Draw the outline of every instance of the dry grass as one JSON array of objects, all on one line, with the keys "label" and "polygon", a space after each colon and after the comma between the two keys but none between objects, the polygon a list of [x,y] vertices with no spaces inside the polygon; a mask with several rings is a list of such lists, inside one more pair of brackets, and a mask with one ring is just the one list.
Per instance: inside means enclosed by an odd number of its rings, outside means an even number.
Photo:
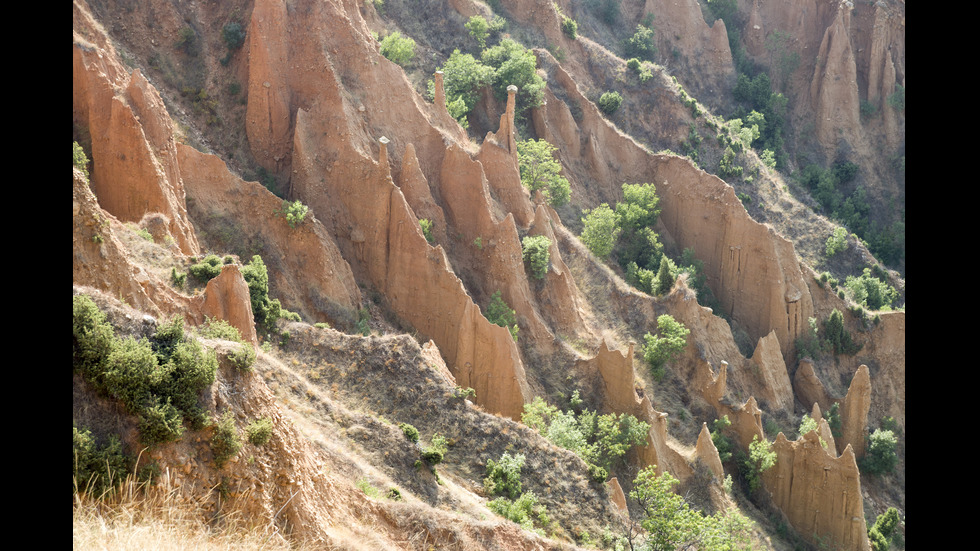
[{"label": "dry grass", "polygon": [[272,531],[248,526],[242,519],[234,515],[222,516],[210,524],[205,522],[205,516],[192,500],[185,499],[179,491],[162,483],[148,489],[129,479],[118,494],[110,498],[97,499],[78,494],[73,497],[73,549],[126,550],[177,550],[194,549],[217,550],[275,550],[297,549]]}]

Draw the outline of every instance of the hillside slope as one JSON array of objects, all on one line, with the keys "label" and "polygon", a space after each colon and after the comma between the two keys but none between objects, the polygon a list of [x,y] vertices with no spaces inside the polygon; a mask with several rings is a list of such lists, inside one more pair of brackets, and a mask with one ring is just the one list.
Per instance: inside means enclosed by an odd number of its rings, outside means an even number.
[{"label": "hillside slope", "polygon": [[[273,445],[248,447],[223,466],[213,462],[207,445],[218,424],[192,428],[178,441],[151,447],[146,455],[191,495],[204,496],[204,514],[230,508],[293,538],[351,548],[428,548],[548,549],[571,545],[612,545],[629,525],[618,506],[638,470],[651,465],[678,478],[682,489],[705,512],[740,509],[758,521],[751,542],[762,549],[830,540],[843,549],[868,549],[866,516],[904,504],[904,452],[896,475],[864,485],[858,467],[870,420],[893,417],[904,438],[904,312],[846,315],[845,326],[861,348],[857,353],[805,358],[795,343],[810,334],[810,319],[822,320],[852,305],[825,286],[787,238],[746,211],[734,188],[685,157],[655,153],[606,119],[580,85],[619,60],[585,38],[569,45],[565,62],[539,48],[538,67],[547,76],[546,101],[526,118],[514,113],[519,90],[500,102],[486,93],[479,116],[490,132],[475,142],[440,103],[424,100],[417,77],[381,56],[372,31],[385,24],[383,3],[259,1],[208,5],[73,3],[73,136],[91,160],[90,176],[73,172],[73,294],[94,295],[120,335],[151,335],[156,324],[141,316],[164,320],[178,314],[191,327],[213,318],[227,320],[251,347],[263,346],[252,372],[233,368],[234,343],[201,339],[221,360],[215,381],[200,402],[213,421],[230,411],[239,427],[259,418],[273,419]],[[695,250],[718,306],[705,309],[683,279],[661,298],[634,289],[588,251],[576,237],[581,209],[622,200],[622,182],[653,182],[663,209],[656,229],[671,251]],[[539,396],[564,409],[577,390],[586,408],[629,415],[649,424],[645,445],[631,450],[608,484],[592,479],[586,462],[520,423],[523,406]],[[507,451],[525,454],[525,485],[547,508],[550,519],[539,535],[493,515],[482,480],[487,465]],[[776,464],[763,478],[764,492],[725,494],[724,472],[739,474],[735,459],[723,464],[704,424],[727,415],[736,444],[746,451],[755,436],[775,441]],[[516,142],[526,131],[555,145],[572,188],[572,204],[554,209],[521,185]],[[133,453],[142,446],[134,421],[76,372],[72,419],[104,438],[124,424],[123,441]],[[662,380],[650,378],[637,345],[668,313],[692,331],[685,347]],[[415,11],[445,14],[433,24],[429,55],[446,55],[470,15],[491,13],[483,4],[430,2]],[[563,41],[553,6],[519,1],[504,4],[514,32]],[[795,433],[799,415],[840,402],[845,434],[826,449]],[[449,438],[445,459],[436,469],[419,468],[420,450],[402,434],[401,421],[418,427],[423,443]],[[268,295],[281,300],[286,319],[262,321],[252,276],[259,264],[268,270]],[[522,239],[547,236],[551,258],[543,279],[533,278],[523,258]],[[687,128],[689,116],[678,89],[666,86],[660,127]],[[488,306],[496,292],[515,313],[519,337],[486,319]],[[191,268],[209,251],[225,257],[219,276],[202,282]],[[285,216],[289,206],[280,196],[310,207],[300,224]],[[397,489],[400,501],[372,495],[371,488]],[[799,536],[772,535],[784,518]],[[642,121],[637,135],[649,136],[658,126]],[[431,239],[423,233],[422,218],[434,223]],[[241,42],[227,38],[237,23]]]}]

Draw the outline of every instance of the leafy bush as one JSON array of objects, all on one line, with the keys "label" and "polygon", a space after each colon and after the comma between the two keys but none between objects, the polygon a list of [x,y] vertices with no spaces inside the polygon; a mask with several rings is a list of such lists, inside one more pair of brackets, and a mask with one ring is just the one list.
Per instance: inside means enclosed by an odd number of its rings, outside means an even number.
[{"label": "leafy bush", "polygon": [[896,289],[872,274],[870,268],[865,268],[861,277],[848,276],[844,284],[849,290],[854,301],[872,310],[879,310],[885,308],[890,308],[899,295]]},{"label": "leafy bush", "polygon": [[567,204],[570,194],[570,185],[567,179],[560,175],[562,168],[560,163],[555,159],[554,154],[557,148],[544,139],[536,140],[531,139],[518,142],[518,157],[522,184],[530,190],[532,194],[539,190],[552,206],[557,207]]},{"label": "leafy bush", "polygon": [[524,238],[522,242],[523,256],[523,261],[530,265],[532,277],[543,280],[548,271],[550,263],[550,251],[551,241],[547,237],[543,236],[529,236]]},{"label": "leafy bush", "polygon": [[257,358],[257,353],[251,344],[247,343],[243,343],[235,351],[230,354],[229,358],[232,364],[238,369],[242,371],[249,371]]},{"label": "leafy bush", "polygon": [[520,525],[523,529],[537,532],[543,536],[543,531],[535,528],[536,525],[547,527],[550,523],[546,507],[538,503],[538,499],[533,492],[525,492],[513,501],[504,497],[500,497],[491,501],[487,505],[491,511]]},{"label": "leafy bush", "polygon": [[309,212],[309,208],[298,200],[293,202],[287,201],[283,201],[281,208],[273,212],[276,217],[283,216],[291,228],[294,228],[303,222],[306,216]]},{"label": "leafy bush", "polygon": [[269,278],[267,268],[259,255],[254,255],[249,264],[243,266],[241,272],[249,288],[252,309],[255,322],[271,329],[280,318],[286,317],[292,319],[298,319],[297,315],[282,308],[280,301],[269,297]]},{"label": "leafy bush", "polygon": [[427,219],[420,219],[419,222],[421,230],[427,242],[431,244],[434,243],[434,238],[432,233],[432,229],[433,225],[431,221]]},{"label": "leafy bush", "polygon": [[825,252],[828,257],[832,257],[839,252],[844,251],[847,247],[847,232],[845,228],[841,227],[836,227],[833,232],[833,233],[827,240],[825,246]]},{"label": "leafy bush", "polygon": [[73,142],[73,166],[78,169],[84,174],[86,181],[88,181],[90,176],[89,173],[88,166],[90,162],[83,148],[77,142]]},{"label": "leafy bush", "polygon": [[662,296],[668,294],[672,289],[675,282],[675,278],[672,273],[671,269],[672,261],[665,256],[661,258],[660,266],[657,273],[656,280],[656,286],[653,290],[657,296]]},{"label": "leafy bush", "polygon": [[469,32],[470,36],[476,40],[480,50],[483,50],[486,46],[486,40],[490,33],[489,24],[485,18],[479,15],[474,15],[469,18],[468,22],[463,25]]},{"label": "leafy bush", "polygon": [[898,464],[898,457],[896,451],[897,439],[893,431],[878,428],[868,438],[868,443],[865,457],[860,461],[861,471],[873,475],[890,474]]},{"label": "leafy bush", "polygon": [[760,488],[762,484],[762,474],[775,465],[776,457],[776,452],[771,449],[771,442],[765,439],[760,439],[756,434],[749,446],[750,450],[749,455],[743,464],[745,477],[749,484],[750,491],[754,492]]},{"label": "leafy bush", "polygon": [[562,15],[561,29],[564,34],[570,39],[575,40],[577,37],[577,22],[573,19],[569,17]]},{"label": "leafy bush", "polygon": [[719,163],[718,173],[724,178],[741,176],[743,171],[743,167],[737,164],[735,151],[733,150],[731,146],[727,146]]},{"label": "leafy bush", "polygon": [[245,31],[240,23],[236,22],[230,22],[222,27],[222,39],[229,50],[236,50],[243,45],[246,38]]},{"label": "leafy bush", "polygon": [[878,516],[868,532],[869,538],[873,551],[886,551],[890,546],[889,541],[896,532],[896,529],[901,522],[900,516],[897,509],[893,507],[889,507],[886,512]]},{"label": "leafy bush", "polygon": [[447,104],[462,99],[465,108],[461,116],[453,115],[458,120],[471,112],[480,99],[481,90],[486,86],[490,85],[494,77],[494,69],[485,65],[471,55],[455,50],[441,69],[444,74],[444,85]]},{"label": "leafy bush", "polygon": [[410,441],[416,444],[419,440],[419,433],[417,429],[412,425],[407,423],[399,423],[398,426],[402,431],[405,437]]},{"label": "leafy bush", "polygon": [[622,96],[617,91],[607,91],[600,96],[598,104],[601,111],[610,116],[618,110],[623,100]]},{"label": "leafy bush", "polygon": [[171,282],[175,288],[179,289],[183,289],[186,284],[187,272],[178,272],[176,267],[172,267],[171,274]]},{"label": "leafy bush", "polygon": [[722,418],[716,419],[713,423],[713,429],[710,433],[713,442],[718,452],[722,462],[726,462],[730,460],[733,454],[733,445],[731,440],[726,434],[727,429],[732,425],[726,414]]},{"label": "leafy bush", "polygon": [[104,364],[115,343],[115,335],[111,326],[108,322],[106,316],[90,297],[83,295],[74,295],[73,300],[73,373],[81,373],[88,379],[96,379],[104,370]]},{"label": "leafy bush", "polygon": [[504,452],[499,461],[488,459],[486,467],[486,474],[484,478],[484,488],[487,494],[493,496],[503,496],[509,499],[515,499],[522,493],[521,470],[525,463],[525,456],[521,454],[512,455],[508,452]]},{"label": "leafy bush", "polygon": [[654,30],[638,23],[635,34],[624,42],[624,58],[637,58],[641,60],[654,61],[656,50],[653,42]]},{"label": "leafy bush", "polygon": [[582,212],[587,216],[582,220],[584,227],[580,238],[593,254],[603,259],[609,256],[613,249],[621,230],[617,226],[615,213],[605,202],[593,209]]},{"label": "leafy bush", "polygon": [[448,442],[446,438],[437,432],[432,438],[430,442],[430,445],[422,450],[421,455],[422,460],[432,466],[436,465],[442,462],[448,450]]},{"label": "leafy bush", "polygon": [[214,433],[211,440],[211,447],[215,462],[218,469],[222,466],[229,460],[238,454],[241,449],[242,445],[234,417],[231,411],[227,411],[214,425]]},{"label": "leafy bush", "polygon": [[257,446],[264,446],[271,438],[273,428],[271,419],[264,417],[251,422],[246,428],[246,435],[249,442]]},{"label": "leafy bush", "polygon": [[516,312],[509,307],[501,297],[501,293],[498,289],[492,296],[486,311],[486,317],[490,322],[502,327],[508,328],[514,340],[517,341],[519,328],[517,324],[516,316]]},{"label": "leafy bush", "polygon": [[890,106],[897,110],[901,111],[905,111],[905,87],[896,83],[895,92],[888,97],[888,102]]},{"label": "leafy bush", "polygon": [[836,354],[842,354],[851,355],[860,350],[861,346],[855,343],[844,325],[843,316],[840,311],[835,308],[824,322],[824,333],[826,341],[828,341]]},{"label": "leafy bush", "polygon": [[722,511],[710,516],[704,516],[698,511],[691,509],[682,497],[673,492],[671,488],[679,482],[666,471],[661,475],[657,474],[655,465],[644,468],[636,478],[630,496],[644,513],[640,524],[647,533],[639,538],[646,538],[637,548],[662,550],[669,549],[691,549],[745,550],[752,548],[751,522],[739,513]]},{"label": "leafy bush", "polygon": [[100,496],[115,489],[131,471],[133,462],[123,451],[119,438],[115,436],[110,437],[106,444],[99,446],[90,431],[86,429],[80,430],[73,425],[73,492],[81,491],[93,496]]},{"label": "leafy bush", "polygon": [[658,380],[663,378],[666,364],[676,358],[685,347],[690,330],[681,323],[676,321],[672,316],[665,314],[658,317],[657,323],[658,327],[658,335],[654,336],[649,333],[645,334],[644,357],[650,368],[652,375]]},{"label": "leafy bush", "polygon": [[181,436],[185,419],[194,427],[203,424],[203,412],[198,403],[201,392],[214,382],[218,359],[213,350],[206,350],[195,340],[186,338],[183,332],[183,320],[177,316],[169,323],[160,325],[152,340],[131,338],[116,339],[104,316],[89,298],[73,297],[73,323],[74,345],[73,372],[79,373],[102,394],[120,401],[129,412],[139,417],[140,437],[147,444],[176,440]]},{"label": "leafy bush", "polygon": [[[649,425],[628,414],[612,414],[600,415],[596,412],[585,409],[578,413],[573,410],[563,411],[548,404],[539,396],[523,407],[522,423],[536,430],[557,446],[568,449],[580,456],[587,465],[592,479],[604,482],[615,465],[631,447],[646,444]],[[574,408],[580,405],[579,392],[574,391],[571,401]]]},{"label": "leafy bush", "polygon": [[504,101],[507,96],[507,87],[514,84],[518,89],[516,101],[516,116],[522,119],[527,109],[540,106],[544,101],[543,90],[546,82],[536,73],[536,57],[533,52],[510,38],[505,38],[497,45],[483,51],[481,57],[484,63],[494,69],[492,88],[498,101]]},{"label": "leafy bush", "polygon": [[396,31],[389,34],[381,41],[380,48],[380,53],[386,58],[402,67],[406,66],[413,60],[416,43],[411,37],[402,37],[401,33]]},{"label": "leafy bush", "polygon": [[221,271],[221,258],[213,254],[209,254],[201,262],[193,264],[188,268],[188,273],[200,282],[205,283],[218,276]]}]

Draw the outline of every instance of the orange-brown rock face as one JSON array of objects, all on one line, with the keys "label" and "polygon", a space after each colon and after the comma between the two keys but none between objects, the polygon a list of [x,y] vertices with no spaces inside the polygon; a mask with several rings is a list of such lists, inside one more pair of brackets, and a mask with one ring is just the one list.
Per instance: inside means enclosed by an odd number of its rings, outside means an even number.
[{"label": "orange-brown rock face", "polygon": [[818,540],[835,548],[862,551],[870,550],[860,487],[860,478],[855,457],[849,447],[838,457],[823,448],[816,432],[810,432],[795,442],[790,442],[780,433],[772,446],[777,455],[776,465],[764,475],[764,479],[776,505],[782,510],[799,533],[810,541]]},{"label": "orange-brown rock face", "polygon": [[252,309],[249,289],[237,265],[232,264],[223,266],[220,274],[208,282],[203,297],[202,313],[207,317],[224,320],[237,329],[244,339],[254,346],[258,346],[258,341]]},{"label": "orange-brown rock face", "polygon": [[182,252],[195,255],[200,249],[186,213],[183,186],[180,180],[171,120],[158,93],[136,69],[131,75],[119,64],[114,49],[87,14],[75,6],[75,28],[91,28],[86,39],[76,33],[73,45],[73,127],[91,142],[84,145],[91,156],[91,184],[102,208],[120,220],[127,222],[139,222],[147,213],[161,213],[170,221],[169,232]]},{"label": "orange-brown rock face", "polygon": [[706,423],[703,423],[701,432],[699,434],[696,446],[695,457],[708,467],[714,476],[719,479],[724,478],[724,472],[721,460],[718,451],[713,442]]},{"label": "orange-brown rock face", "polygon": [[[182,178],[194,203],[193,211],[202,217],[198,222],[215,234],[211,237],[218,245],[223,232],[232,232],[237,241],[251,243],[255,250],[261,250],[264,263],[270,267],[270,286],[273,294],[309,319],[317,321],[349,322],[360,305],[360,293],[349,265],[342,257],[335,243],[322,224],[312,215],[292,229],[283,217],[278,217],[273,213],[282,208],[282,201],[256,182],[245,182],[230,172],[218,157],[201,153],[187,146],[179,146],[178,151]],[[211,220],[223,220],[227,225],[220,230],[206,224]],[[248,263],[252,258],[242,258],[242,263]],[[242,219],[254,222],[243,225]]]},{"label": "orange-brown rock face", "polygon": [[856,456],[860,458],[864,456],[865,448],[865,437],[867,433],[867,417],[871,407],[872,387],[868,367],[862,364],[854,376],[847,394],[841,404],[841,436],[836,447],[842,452],[844,447],[850,446]]},{"label": "orange-brown rock face", "polygon": [[794,376],[794,380],[793,384],[795,393],[801,403],[808,404],[819,404],[822,409],[829,409],[833,401],[814,371],[812,362],[808,360],[802,360]]},{"label": "orange-brown rock face", "polygon": [[792,412],[794,404],[794,395],[788,372],[779,347],[779,342],[774,331],[760,340],[751,359],[758,369],[758,377],[760,384],[753,394],[766,400],[770,407]]}]

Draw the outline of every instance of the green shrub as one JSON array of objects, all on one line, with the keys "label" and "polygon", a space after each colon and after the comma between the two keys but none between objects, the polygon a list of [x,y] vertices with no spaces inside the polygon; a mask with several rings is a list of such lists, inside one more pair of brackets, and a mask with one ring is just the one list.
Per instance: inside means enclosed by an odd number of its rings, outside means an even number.
[{"label": "green shrub", "polygon": [[161,401],[160,397],[154,395],[148,405],[142,408],[140,412],[138,425],[140,434],[140,440],[147,445],[169,442],[178,440],[183,435],[183,417],[178,409],[170,402],[169,398]]},{"label": "green shrub", "polygon": [[546,507],[538,503],[538,499],[532,491],[522,494],[513,501],[504,497],[500,497],[491,501],[487,505],[491,511],[520,525],[523,529],[538,532],[543,536],[543,532],[535,526],[547,527],[550,523]]},{"label": "green shrub", "polygon": [[235,421],[234,416],[231,411],[227,411],[214,425],[214,433],[211,440],[211,447],[216,466],[220,468],[229,460],[237,455],[241,449],[242,445],[238,430]]},{"label": "green shrub", "polygon": [[230,362],[238,369],[242,371],[249,371],[257,358],[257,353],[251,344],[247,343],[242,343],[239,347],[229,355]]},{"label": "green shrub", "polygon": [[868,443],[865,456],[859,464],[863,472],[873,475],[890,474],[898,464],[898,457],[896,452],[897,440],[893,431],[878,428],[868,438]]},{"label": "green shrub", "polygon": [[499,461],[488,459],[486,466],[486,474],[483,481],[486,494],[492,496],[503,496],[509,499],[515,499],[522,493],[521,470],[525,463],[525,456],[521,454],[512,455],[508,452],[504,452]]},{"label": "green shrub", "polygon": [[710,433],[712,441],[716,448],[723,463],[729,461],[733,454],[733,445],[731,439],[727,436],[726,431],[732,425],[726,414],[722,418],[716,419],[713,423],[713,429]]},{"label": "green shrub", "polygon": [[831,406],[823,415],[827,421],[832,434],[836,438],[840,438],[842,435],[842,420],[841,420],[839,403],[835,402]]},{"label": "green shrub", "polygon": [[73,493],[83,492],[91,496],[101,496],[115,489],[132,470],[133,461],[124,452],[118,437],[112,436],[104,445],[99,446],[90,431],[86,429],[80,430],[73,425]]},{"label": "green shrub", "polygon": [[182,289],[186,286],[187,272],[178,272],[176,267],[172,267],[171,274],[171,282],[175,288],[183,290]]},{"label": "green shrub", "polygon": [[548,271],[550,263],[550,251],[551,241],[547,237],[543,236],[529,236],[524,238],[522,242],[523,256],[523,260],[530,266],[532,278],[540,279],[544,279]]},{"label": "green shrub", "polygon": [[207,317],[204,324],[198,327],[197,332],[205,338],[218,339],[237,342],[244,342],[241,334],[238,329],[225,320],[217,318]]},{"label": "green shrub", "polygon": [[249,442],[257,446],[264,446],[271,438],[273,428],[271,419],[265,417],[256,420],[246,426],[246,435]]},{"label": "green shrub", "polygon": [[658,327],[658,335],[654,336],[648,333],[644,336],[645,344],[643,348],[644,358],[648,364],[655,379],[659,380],[663,378],[665,366],[669,362],[674,360],[683,350],[687,342],[687,337],[691,331],[682,324],[669,315],[665,314],[658,317],[657,323]]},{"label": "green shrub", "polygon": [[396,31],[389,34],[381,41],[380,49],[380,53],[386,58],[402,67],[406,67],[412,60],[414,56],[416,43],[411,37],[402,37],[401,33]]},{"label": "green shrub", "polygon": [[671,271],[672,261],[665,256],[661,258],[660,266],[657,273],[656,280],[656,287],[653,289],[656,295],[661,296],[668,294],[672,289],[675,282],[675,278]]},{"label": "green shrub", "polygon": [[653,42],[654,30],[651,28],[638,24],[634,35],[624,42],[624,58],[637,58],[641,60],[654,61],[656,50]]},{"label": "green shrub", "polygon": [[749,485],[750,491],[754,492],[760,488],[762,484],[762,474],[775,465],[776,457],[776,452],[772,450],[771,443],[764,438],[760,440],[757,434],[749,446],[750,452],[744,463],[744,473]]},{"label": "green shrub", "polygon": [[515,114],[518,119],[523,119],[526,110],[543,105],[545,82],[537,73],[537,59],[533,52],[509,38],[504,38],[498,45],[488,48],[481,53],[482,62],[493,69],[492,89],[498,101],[505,101],[507,97],[507,87],[513,85],[517,87],[519,91],[516,98]]},{"label": "green shrub", "polygon": [[741,176],[743,171],[743,167],[737,164],[735,151],[733,150],[731,146],[727,146],[719,163],[718,174],[725,178]]},{"label": "green shrub", "polygon": [[275,217],[283,216],[291,228],[294,228],[303,222],[306,216],[309,212],[309,208],[298,200],[293,202],[287,201],[283,201],[281,208],[274,211]]},{"label": "green shrub", "polygon": [[78,169],[84,174],[86,181],[88,181],[90,177],[88,166],[90,162],[83,148],[77,142],[73,142],[73,166]]},{"label": "green shrub", "polygon": [[216,255],[210,254],[205,257],[201,262],[191,265],[188,269],[189,274],[201,283],[205,283],[218,276],[221,271],[221,258]]},{"label": "green shrub", "polygon": [[229,50],[237,50],[243,45],[246,37],[245,31],[241,24],[237,22],[229,22],[222,29],[222,39]]},{"label": "green shrub", "polygon": [[886,512],[878,516],[873,524],[869,529],[869,539],[871,542],[873,551],[886,551],[890,546],[889,540],[896,534],[896,530],[901,521],[897,508],[889,507]]},{"label": "green shrub", "polygon": [[455,50],[441,69],[444,74],[444,88],[447,105],[462,98],[465,109],[460,113],[455,114],[454,118],[459,120],[471,112],[479,101],[484,87],[490,85],[494,77],[494,69],[485,65],[471,55]]},{"label": "green shrub", "polygon": [[516,312],[509,307],[501,297],[501,292],[497,291],[492,296],[486,311],[486,317],[490,322],[502,327],[508,328],[514,340],[517,341],[519,328],[517,324],[516,316]]},{"label": "green shrub", "polygon": [[861,346],[855,343],[844,325],[843,316],[840,311],[835,308],[824,323],[824,332],[825,338],[830,344],[836,354],[841,354],[852,355],[860,350]]},{"label": "green shrub", "polygon": [[416,444],[419,440],[419,433],[417,429],[412,425],[407,423],[399,423],[398,426],[402,431],[405,437],[410,441]]},{"label": "green shrub", "polygon": [[569,17],[562,15],[561,29],[564,34],[570,39],[575,40],[577,37],[577,22],[573,19]]},{"label": "green shrub", "polygon": [[612,251],[621,230],[617,226],[615,213],[605,202],[593,209],[582,211],[585,216],[582,220],[584,227],[580,238],[593,254],[600,258],[605,259]]},{"label": "green shrub", "polygon": [[865,268],[861,277],[847,276],[845,283],[854,301],[872,310],[879,310],[885,308],[890,308],[899,295],[896,289],[872,274],[870,268]]},{"label": "green shrub", "polygon": [[427,219],[420,219],[419,222],[421,230],[427,242],[431,244],[434,243],[434,238],[432,232],[432,222]]},{"label": "green shrub", "polygon": [[622,96],[617,91],[607,91],[600,96],[598,104],[601,111],[610,116],[618,110],[623,100]]},{"label": "green shrub", "polygon": [[73,300],[73,372],[82,374],[88,379],[94,379],[104,371],[104,364],[115,343],[115,335],[111,326],[108,322],[106,316],[90,297],[83,295],[74,295]]},{"label": "green shrub", "polygon": [[472,15],[464,26],[469,32],[470,36],[476,40],[480,50],[483,50],[486,46],[486,40],[490,33],[489,24],[485,18],[479,15]]},{"label": "green shrub", "polygon": [[[649,425],[630,415],[622,414],[618,416],[614,414],[599,415],[597,412],[585,409],[577,413],[573,410],[563,411],[548,404],[539,396],[524,406],[521,422],[540,433],[553,444],[573,451],[586,463],[591,477],[598,482],[604,482],[617,463],[631,447],[646,444]],[[572,408],[576,408],[582,403],[576,390],[571,397]]]},{"label": "green shrub", "polygon": [[554,207],[562,206],[568,202],[570,194],[570,185],[567,179],[560,175],[562,168],[560,163],[555,158],[556,147],[543,139],[537,140],[530,139],[518,142],[518,157],[522,184],[530,190],[533,196],[534,192],[540,190],[545,198]]},{"label": "green shrub", "polygon": [[634,72],[640,73],[641,65],[641,61],[637,58],[633,57],[628,59],[626,64],[628,69]]},{"label": "green shrub", "polygon": [[905,87],[896,83],[895,92],[888,97],[888,102],[890,106],[897,110],[901,111],[905,111]]},{"label": "green shrub", "polygon": [[432,438],[429,446],[423,449],[421,453],[421,459],[431,466],[434,466],[442,462],[448,450],[448,443],[446,438],[437,432]]}]

